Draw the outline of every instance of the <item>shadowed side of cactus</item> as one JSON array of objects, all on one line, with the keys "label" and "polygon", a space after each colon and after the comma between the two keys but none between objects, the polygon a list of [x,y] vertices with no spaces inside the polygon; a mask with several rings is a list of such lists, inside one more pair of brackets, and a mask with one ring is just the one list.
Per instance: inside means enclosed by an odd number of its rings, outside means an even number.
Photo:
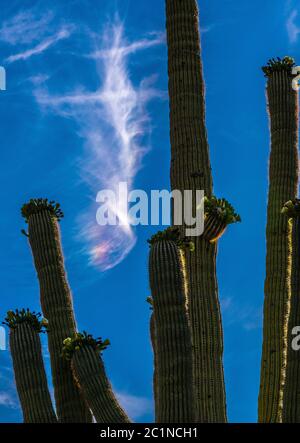
[{"label": "shadowed side of cactus", "polygon": [[9,340],[17,389],[22,409],[24,422],[27,423],[55,423],[57,420],[50,397],[42,355],[41,344],[39,334],[45,328],[45,320],[41,320],[39,314],[32,313],[28,310],[15,311],[17,312],[8,311],[4,324],[9,325],[10,331]]},{"label": "shadowed side of cactus", "polygon": [[283,408],[282,421],[285,423],[300,423],[300,367],[299,350],[293,348],[292,343],[295,336],[293,329],[300,325],[300,199],[286,202],[281,212],[286,215],[289,221],[292,226],[291,231],[290,241],[292,261],[291,262],[291,290],[290,311],[287,336],[288,337],[287,358],[287,364],[284,391],[283,400]]},{"label": "shadowed side of cactus", "polygon": [[187,306],[186,285],[182,252],[176,241],[178,237],[176,233],[174,239],[169,239],[172,232],[169,227],[164,233],[160,232],[150,239],[149,273],[151,290],[153,299],[155,324],[155,342],[156,364],[155,372],[156,413],[156,422],[161,423],[190,423],[195,421],[195,409],[193,385],[192,345]]},{"label": "shadowed side of cactus", "polygon": [[63,347],[63,353],[64,357],[67,361],[71,361],[71,365],[74,378],[82,391],[93,414],[97,423],[129,423],[130,421],[126,414],[118,402],[114,394],[110,383],[107,377],[101,355],[101,353],[109,344],[108,340],[103,341],[99,338],[97,340],[84,332],[83,334],[78,333],[72,338],[70,337],[64,340]]},{"label": "shadowed side of cactus", "polygon": [[267,244],[265,289],[264,310],[263,343],[261,366],[261,374],[259,398],[259,422],[280,422],[282,418],[283,393],[286,365],[287,343],[287,330],[290,296],[290,270],[289,227],[287,218],[281,216],[281,210],[286,201],[296,198],[297,193],[298,177],[298,94],[292,87],[294,59],[289,57],[282,59],[273,59],[262,69],[267,79],[267,96],[270,121],[271,145],[269,168],[269,185],[266,236]]},{"label": "shadowed side of cactus", "polygon": [[65,270],[58,223],[63,216],[59,204],[43,199],[33,199],[22,207],[22,214],[28,224],[28,235],[40,286],[40,296],[43,313],[49,322],[49,328],[48,341],[57,414],[60,422],[91,422],[91,415],[74,382],[69,362],[61,358],[61,344],[65,337],[74,335],[76,331],[76,326],[72,303],[72,297]]},{"label": "shadowed side of cactus", "polygon": [[[171,190],[193,190],[204,190],[205,195],[210,198],[213,187],[205,118],[204,79],[203,81],[197,0],[166,0],[166,19],[168,54],[168,66],[170,109],[171,174]],[[227,422],[223,366],[223,335],[216,272],[216,259],[217,247],[215,242],[208,243],[202,235],[194,239],[195,252],[186,258],[186,266],[189,283],[189,299],[194,351],[194,378],[196,398],[197,422]]]}]

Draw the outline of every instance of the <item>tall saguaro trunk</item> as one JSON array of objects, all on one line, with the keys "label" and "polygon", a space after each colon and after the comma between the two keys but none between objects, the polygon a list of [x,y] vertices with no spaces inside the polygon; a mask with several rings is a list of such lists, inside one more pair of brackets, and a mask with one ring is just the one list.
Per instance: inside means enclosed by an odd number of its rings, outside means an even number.
[{"label": "tall saguaro trunk", "polygon": [[91,414],[79,392],[78,388],[74,382],[69,362],[65,361],[61,356],[63,340],[67,337],[73,336],[76,331],[76,327],[72,303],[71,292],[67,281],[57,219],[45,208],[44,210],[31,214],[28,218],[28,228],[29,240],[39,281],[41,302],[43,313],[49,322],[49,329],[48,340],[57,413],[60,422],[91,422]]},{"label": "tall saguaro trunk", "polygon": [[22,323],[10,331],[10,348],[12,356],[16,385],[22,408],[24,421],[26,423],[53,423],[57,422],[56,416],[52,404],[48,388],[42,355],[41,344],[39,334],[34,330],[32,326],[26,323]]},{"label": "tall saguaro trunk", "polygon": [[149,261],[149,268],[150,284],[154,307],[155,329],[155,356],[156,364],[155,373],[156,419],[157,423],[191,423],[195,421],[195,410],[193,385],[192,348],[191,334],[188,316],[185,279],[182,257],[179,249],[175,242],[168,240],[159,240],[151,246]]},{"label": "tall saguaro trunk", "polygon": [[[171,176],[171,186],[173,190],[204,190],[206,196],[210,197],[212,193],[212,179],[205,120],[204,85],[200,52],[200,41],[198,25],[198,9],[196,0],[166,0],[169,87],[170,105]],[[223,336],[216,273],[216,243],[210,243],[201,237],[195,237],[195,252],[187,257],[187,273],[189,280],[189,296],[194,352],[194,383],[196,398],[196,409],[197,413],[196,422],[223,422],[227,421],[226,412],[226,402],[222,359],[223,355]]]},{"label": "tall saguaro trunk", "polygon": [[287,218],[281,216],[281,210],[285,202],[296,197],[298,184],[298,95],[292,88],[292,81],[293,77],[291,72],[293,60],[287,58],[270,61],[268,66],[263,69],[268,78],[267,89],[268,108],[270,117],[271,147],[269,167],[269,185],[266,236],[267,242],[264,312],[263,341],[261,368],[261,379],[259,397],[259,422],[282,422],[283,393],[286,373],[287,353],[287,335],[289,312],[289,305],[291,293],[290,280],[291,275],[289,239],[289,226]]}]

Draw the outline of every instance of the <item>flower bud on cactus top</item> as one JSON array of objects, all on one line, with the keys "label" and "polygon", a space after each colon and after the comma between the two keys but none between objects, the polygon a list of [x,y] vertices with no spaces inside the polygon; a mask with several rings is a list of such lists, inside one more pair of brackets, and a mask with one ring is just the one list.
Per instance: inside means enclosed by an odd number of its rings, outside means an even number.
[{"label": "flower bud on cactus top", "polygon": [[60,208],[60,204],[53,201],[49,201],[46,199],[39,198],[37,199],[30,199],[30,201],[22,206],[21,213],[27,224],[31,215],[39,213],[46,210],[54,217],[59,221],[65,216]]},{"label": "flower bud on cactus top", "polygon": [[110,343],[108,339],[102,341],[101,336],[96,339],[91,335],[83,331],[83,333],[76,333],[74,337],[69,337],[64,340],[63,343],[62,356],[67,360],[71,360],[74,353],[80,349],[85,346],[91,346],[96,352],[100,353],[108,347]]}]

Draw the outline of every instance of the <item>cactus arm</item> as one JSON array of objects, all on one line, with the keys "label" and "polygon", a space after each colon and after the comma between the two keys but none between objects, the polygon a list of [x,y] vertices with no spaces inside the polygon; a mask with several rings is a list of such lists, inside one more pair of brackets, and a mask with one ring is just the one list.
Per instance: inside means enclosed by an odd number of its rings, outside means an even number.
[{"label": "cactus arm", "polygon": [[[171,172],[171,190],[204,190],[206,196],[211,197],[212,193],[212,177],[205,121],[204,83],[202,72],[197,2],[193,0],[166,0],[166,5],[170,110]],[[189,299],[194,351],[194,379],[196,395],[197,422],[226,422],[226,404],[223,367],[223,335],[216,274],[216,259],[217,247],[216,243],[210,243],[202,237],[196,237],[195,242],[195,252],[187,257],[186,267],[189,280]]]},{"label": "cactus arm", "polygon": [[[49,326],[48,343],[51,362],[54,391],[57,414],[60,422],[91,422],[92,417],[74,382],[69,363],[61,358],[61,344],[65,338],[76,333],[76,326],[72,303],[72,297],[65,270],[58,223],[60,215],[52,212],[52,206],[42,205],[39,200],[30,202],[22,208],[22,212],[28,223],[29,240],[39,281],[41,304],[44,316],[49,320]],[[37,202],[34,206],[32,202]]]},{"label": "cactus arm", "polygon": [[101,356],[90,346],[86,345],[77,350],[72,357],[71,364],[74,377],[80,387],[95,418],[97,423],[129,423],[130,421],[126,414],[118,402],[114,394],[110,383],[106,375],[104,365]]},{"label": "cactus arm", "polygon": [[290,265],[289,232],[288,220],[280,214],[282,207],[286,201],[293,199],[297,195],[298,179],[298,154],[297,150],[298,140],[298,95],[292,88],[291,66],[283,60],[269,62],[269,66],[263,68],[267,79],[267,95],[270,120],[271,142],[269,169],[269,185],[266,236],[267,242],[263,335],[263,342],[258,414],[260,422],[280,422],[282,418],[282,402],[286,365],[287,337],[287,326],[289,310],[290,292]]},{"label": "cactus arm", "polygon": [[42,355],[40,338],[38,332],[34,330],[32,326],[26,323],[22,323],[15,328],[10,330],[10,346],[17,389],[23,413],[24,423],[55,423],[57,420],[50,397]]},{"label": "cactus arm", "polygon": [[159,401],[156,401],[156,417],[158,423],[190,423],[195,421],[195,410],[192,371],[192,345],[190,328],[186,303],[187,303],[183,260],[179,248],[173,240],[162,240],[152,243],[149,258],[149,267],[150,285],[154,304],[155,326],[155,333],[156,363],[157,363],[155,379],[156,385],[155,391]]}]

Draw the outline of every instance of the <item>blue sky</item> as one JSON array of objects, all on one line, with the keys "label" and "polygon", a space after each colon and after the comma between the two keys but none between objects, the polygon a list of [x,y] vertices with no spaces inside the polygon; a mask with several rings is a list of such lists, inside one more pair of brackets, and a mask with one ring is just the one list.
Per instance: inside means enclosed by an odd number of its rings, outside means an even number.
[{"label": "blue sky", "polygon": [[[44,196],[61,202],[65,215],[61,228],[69,280],[72,287],[78,327],[110,339],[112,344],[104,356],[110,379],[123,404],[136,421],[151,421],[153,416],[152,385],[152,355],[149,337],[149,307],[145,301],[149,294],[146,240],[157,228],[141,226],[134,229],[99,229],[95,223],[97,192],[104,187],[114,187],[118,181],[127,180],[131,187],[145,190],[169,188],[169,163],[170,159],[164,1],[102,0],[68,0],[64,1],[0,0],[0,63],[7,71],[7,91],[0,91],[1,148],[0,155],[0,194],[2,206],[0,262],[1,294],[0,315],[2,319],[8,309],[27,307],[40,311],[38,286],[27,241],[19,232],[25,225],[20,215],[20,206],[30,198]],[[218,274],[225,340],[224,358],[229,420],[237,422],[256,421],[261,347],[268,159],[269,147],[268,122],[265,103],[265,80],[260,69],[269,57],[291,55],[299,62],[300,12],[296,1],[269,0],[261,1],[223,0],[206,2],[199,0],[204,71],[206,86],[207,120],[215,194],[231,201],[241,215],[243,222],[229,228],[219,243]],[[0,422],[21,421],[9,353],[0,350]],[[45,362],[49,371],[49,358],[44,338]]]}]

